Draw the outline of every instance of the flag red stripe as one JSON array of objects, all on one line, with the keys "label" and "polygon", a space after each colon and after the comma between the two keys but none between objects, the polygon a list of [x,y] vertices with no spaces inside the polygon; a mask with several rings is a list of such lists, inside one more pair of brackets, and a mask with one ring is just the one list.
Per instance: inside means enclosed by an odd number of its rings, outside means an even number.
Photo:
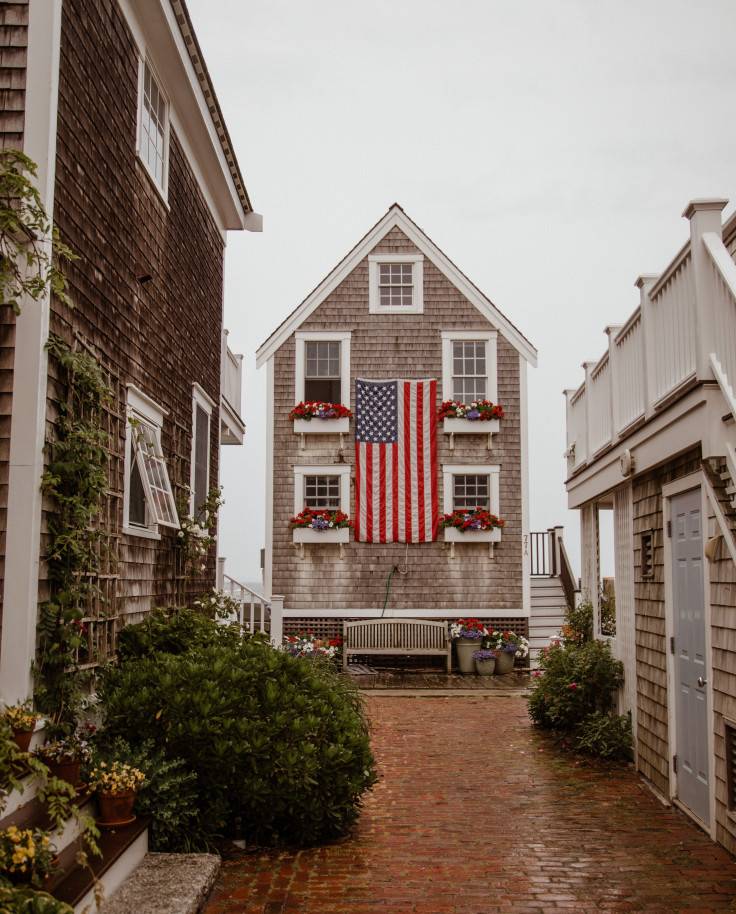
[{"label": "flag red stripe", "polygon": [[368,543],[373,541],[373,445],[366,442],[365,449],[366,456],[365,461],[365,471],[364,475],[365,485],[366,520],[365,535],[365,539]]},{"label": "flag red stripe", "polygon": [[411,449],[410,445],[411,439],[411,387],[409,383],[403,383],[403,390],[404,408],[404,425],[402,446],[404,451],[400,458],[404,460],[405,472],[405,489],[404,493],[405,523],[405,542],[413,542],[412,535],[411,483]]},{"label": "flag red stripe", "polygon": [[355,481],[355,514],[354,518],[355,530],[355,537],[356,541],[361,541],[362,537],[362,532],[360,518],[361,496],[361,489],[362,469],[360,453],[361,444],[356,440],[355,447],[355,460],[356,464]]},{"label": "flag red stripe", "polygon": [[417,495],[417,542],[426,542],[425,519],[425,499],[424,436],[424,384],[419,382],[416,386],[416,426],[415,431],[416,449]]},{"label": "flag red stripe", "polygon": [[398,464],[399,456],[397,442],[391,445],[392,451],[392,473],[393,477],[392,482],[393,484],[392,489],[393,511],[392,509],[393,528],[392,532],[393,536],[393,541],[399,541],[399,468]]},{"label": "flag red stripe", "polygon": [[437,473],[438,467],[437,456],[436,381],[430,382],[430,397],[428,406],[431,411],[430,428],[430,457],[431,501],[432,523],[431,537],[433,542],[437,539],[438,533],[438,488]]},{"label": "flag red stripe", "polygon": [[380,496],[378,508],[379,534],[379,540],[382,544],[386,542],[386,445],[379,445],[379,478]]}]

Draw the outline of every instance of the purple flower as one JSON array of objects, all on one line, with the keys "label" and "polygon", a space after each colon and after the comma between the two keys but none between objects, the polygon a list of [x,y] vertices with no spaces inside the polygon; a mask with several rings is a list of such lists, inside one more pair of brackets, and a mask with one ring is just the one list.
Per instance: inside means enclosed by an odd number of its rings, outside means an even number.
[{"label": "purple flower", "polygon": [[311,525],[313,529],[318,530],[324,530],[329,529],[330,525],[329,521],[323,517],[315,517],[313,520]]},{"label": "purple flower", "polygon": [[467,638],[472,639],[480,639],[484,637],[483,632],[475,629],[471,629],[461,632],[457,637]]},{"label": "purple flower", "polygon": [[519,644],[515,643],[507,643],[502,647],[501,651],[508,653],[516,653],[519,649]]},{"label": "purple flower", "polygon": [[472,658],[477,661],[483,661],[493,659],[495,659],[496,655],[494,651],[481,649],[472,653]]},{"label": "purple flower", "polygon": [[465,417],[470,420],[477,420],[480,416],[480,411],[477,409],[472,409],[467,412]]}]

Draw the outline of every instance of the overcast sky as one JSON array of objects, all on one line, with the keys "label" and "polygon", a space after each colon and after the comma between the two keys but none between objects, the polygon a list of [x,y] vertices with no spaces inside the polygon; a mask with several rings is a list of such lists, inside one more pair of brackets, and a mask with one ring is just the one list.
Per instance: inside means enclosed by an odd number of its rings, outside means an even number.
[{"label": "overcast sky", "polygon": [[221,513],[221,554],[227,556],[226,572],[242,580],[259,580],[259,551],[264,539],[266,369],[255,372],[255,350],[395,202],[539,349],[539,368],[529,369],[531,530],[562,524],[573,563],[579,569],[578,515],[565,507],[565,389],[583,382],[582,362],[604,354],[606,324],[623,323],[638,304],[637,275],[661,272],[688,238],[688,222],[680,216],[691,198],[718,195],[736,201],[736,54],[736,4],[731,0],[461,0],[451,4],[434,0],[186,0],[255,210],[264,216],[264,234],[230,233],[227,252],[225,315],[232,350],[244,353],[245,447],[224,447],[221,472],[227,502]]}]

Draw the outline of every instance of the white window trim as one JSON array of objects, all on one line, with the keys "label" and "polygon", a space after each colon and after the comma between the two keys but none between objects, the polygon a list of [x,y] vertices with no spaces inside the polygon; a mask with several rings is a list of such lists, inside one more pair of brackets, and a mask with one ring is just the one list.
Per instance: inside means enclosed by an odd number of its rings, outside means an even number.
[{"label": "white window trim", "polygon": [[309,475],[340,476],[340,510],[349,516],[351,467],[349,465],[335,464],[327,465],[300,465],[294,467],[294,515],[300,513],[305,507],[305,476]]},{"label": "white window trim", "polygon": [[193,519],[195,507],[194,502],[195,468],[196,426],[196,409],[198,405],[208,414],[210,426],[207,441],[207,456],[208,478],[211,465],[211,425],[215,403],[196,381],[193,385],[192,400],[192,423],[190,469],[190,495],[189,516]]},{"label": "white window trim", "polygon": [[[441,398],[442,402],[454,399],[453,394],[453,342],[472,341],[486,341],[486,368],[487,372],[486,399],[497,405],[497,342],[498,330],[478,331],[457,329],[455,330],[441,331],[442,347],[442,394]],[[485,430],[480,427],[479,431]]]},{"label": "white window trim", "polygon": [[[169,175],[170,141],[171,108],[169,99],[163,88],[162,83],[155,66],[147,56],[140,56],[139,61],[138,92],[138,106],[136,132],[136,154],[142,163],[154,186],[168,209],[168,185]],[[142,129],[146,66],[147,65],[156,81],[159,90],[165,102],[164,158],[164,172],[161,185],[156,177],[147,160],[142,154]]]},{"label": "white window trim", "polygon": [[[417,253],[407,253],[405,254],[373,254],[368,256],[369,276],[369,314],[423,314],[423,265],[424,255]],[[412,274],[413,294],[411,307],[401,306],[388,307],[379,305],[379,265],[387,263],[411,263],[413,267]]]},{"label": "white window trim", "polygon": [[134,385],[128,383],[126,401],[126,440],[124,464],[123,521],[123,534],[156,540],[160,540],[159,525],[154,522],[145,527],[129,525],[129,481],[132,462],[135,458],[133,444],[133,438],[134,428],[129,419],[139,419],[155,429],[158,442],[160,447],[160,436],[163,425],[164,417],[169,414],[165,409]]},{"label": "white window trim", "polygon": [[[326,342],[339,341],[341,345],[341,366],[340,370],[342,405],[350,409],[351,394],[350,375],[350,346],[351,332],[321,331],[296,331],[295,336],[295,405],[304,401],[306,353],[305,342]],[[333,422],[338,420],[328,420]]]},{"label": "white window trim", "polygon": [[454,512],[453,501],[453,478],[457,475],[489,475],[489,512],[498,517],[500,508],[500,465],[483,464],[463,465],[448,464],[442,466],[443,478],[443,514],[450,514]]}]

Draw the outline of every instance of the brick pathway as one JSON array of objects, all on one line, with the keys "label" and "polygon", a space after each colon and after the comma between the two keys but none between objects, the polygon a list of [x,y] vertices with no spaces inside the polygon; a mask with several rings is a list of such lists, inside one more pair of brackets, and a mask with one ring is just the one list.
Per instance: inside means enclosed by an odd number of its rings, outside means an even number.
[{"label": "brick pathway", "polygon": [[226,861],[205,914],[319,914],[323,912],[403,914],[481,914],[559,911],[614,911],[685,912],[736,911],[736,861],[677,811],[666,808],[647,791],[630,766],[608,766],[580,759],[550,746],[529,724],[523,696],[402,697],[374,695],[367,698],[380,777],[353,835],[332,845],[294,852],[276,851],[244,852]]}]

